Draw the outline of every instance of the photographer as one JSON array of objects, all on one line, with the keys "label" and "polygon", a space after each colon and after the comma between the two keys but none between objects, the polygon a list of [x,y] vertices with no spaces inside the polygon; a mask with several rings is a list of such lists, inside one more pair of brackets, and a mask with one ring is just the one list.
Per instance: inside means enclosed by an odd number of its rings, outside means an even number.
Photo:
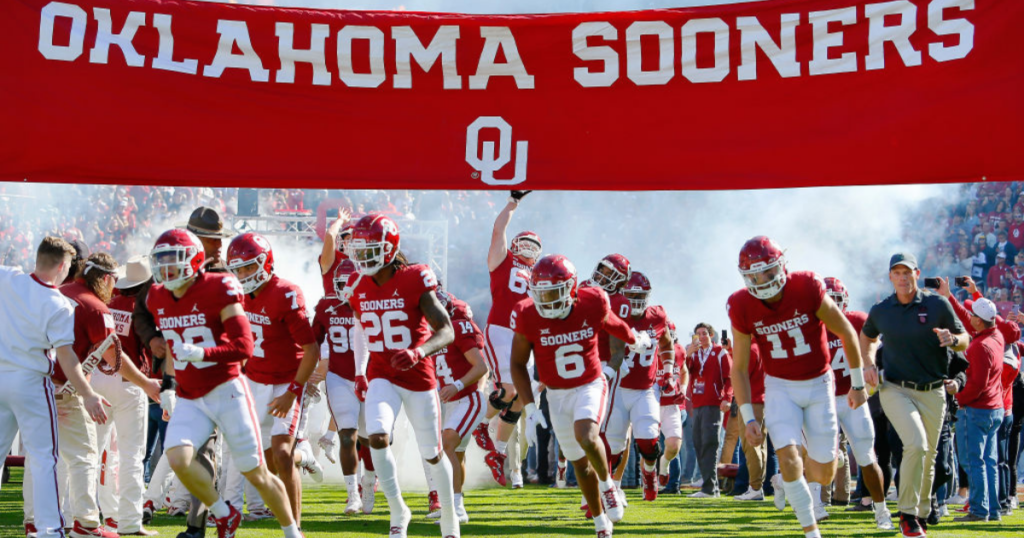
[{"label": "photographer", "polygon": [[[936,293],[918,288],[917,283],[920,273],[915,255],[907,253],[897,253],[890,258],[889,278],[895,292],[872,307],[860,336],[866,379],[871,385],[881,382],[880,401],[885,412],[904,445],[900,475],[898,505],[901,517],[900,526],[904,536],[920,536],[931,509],[930,497],[934,475],[935,453],[945,412],[945,381],[948,377],[949,360],[947,348],[962,352],[969,344],[969,338],[947,299]],[[879,337],[884,337],[886,349],[885,373],[880,376],[874,366]]]}]

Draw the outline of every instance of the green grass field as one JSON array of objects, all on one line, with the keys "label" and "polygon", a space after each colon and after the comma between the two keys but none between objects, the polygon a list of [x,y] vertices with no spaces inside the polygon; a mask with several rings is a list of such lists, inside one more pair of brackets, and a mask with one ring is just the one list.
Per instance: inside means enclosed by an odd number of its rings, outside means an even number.
[{"label": "green grass field", "polygon": [[[642,503],[640,490],[629,490],[627,494],[630,501],[625,520],[615,526],[615,536],[648,536],[653,537],[686,536],[720,537],[735,536],[802,536],[791,510],[779,513],[770,501],[763,503],[742,503],[733,499],[699,500],[678,496],[663,496],[654,503]],[[462,527],[462,536],[514,537],[593,536],[593,525],[578,509],[580,496],[577,490],[560,490],[529,485],[525,490],[484,489],[470,492],[465,500],[472,521]],[[372,515],[349,517],[342,515],[346,495],[343,486],[308,487],[305,493],[303,527],[308,538],[386,536],[389,524],[383,494],[377,494],[377,508]],[[928,532],[930,537],[1024,537],[1024,515],[1018,512],[1001,523],[955,524],[948,519]],[[822,526],[824,537],[897,536],[894,532],[875,531],[871,513],[847,513],[835,506],[830,517]],[[21,469],[14,469],[12,481],[0,490],[0,536],[13,537],[22,535]],[[415,516],[408,536],[439,537],[439,528],[426,519],[426,498],[424,494],[408,493],[406,499]],[[272,520],[242,524],[239,537],[276,538],[283,536],[276,524]],[[160,513],[150,527],[166,538],[175,538],[184,527],[184,518],[171,518]],[[208,529],[207,537],[216,537],[215,529]]]}]

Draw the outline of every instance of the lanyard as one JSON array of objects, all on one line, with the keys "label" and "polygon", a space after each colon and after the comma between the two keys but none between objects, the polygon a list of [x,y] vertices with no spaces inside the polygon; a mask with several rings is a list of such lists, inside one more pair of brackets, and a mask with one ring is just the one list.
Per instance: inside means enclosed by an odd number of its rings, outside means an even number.
[{"label": "lanyard", "polygon": [[709,347],[706,351],[703,349],[698,349],[698,358],[700,362],[700,370],[698,376],[703,378],[703,371],[705,367],[707,361],[711,354],[713,350],[713,346],[709,346]]}]

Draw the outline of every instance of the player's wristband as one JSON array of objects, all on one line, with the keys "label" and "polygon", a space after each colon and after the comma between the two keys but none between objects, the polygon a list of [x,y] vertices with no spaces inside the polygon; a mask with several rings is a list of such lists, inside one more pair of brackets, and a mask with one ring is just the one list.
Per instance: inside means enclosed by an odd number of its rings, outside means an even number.
[{"label": "player's wristband", "polygon": [[754,411],[752,404],[748,403],[747,404],[743,404],[738,408],[745,424],[748,424],[755,421],[756,419]]},{"label": "player's wristband", "polygon": [[850,369],[851,381],[851,385],[854,390],[861,390],[865,388],[866,383],[865,381],[863,367],[859,367]]},{"label": "player's wristband", "polygon": [[175,377],[169,375],[163,374],[161,382],[161,392],[169,390],[174,391],[177,385]]},{"label": "player's wristband", "polygon": [[460,391],[464,390],[465,386],[462,380],[456,380],[453,384],[453,386],[458,390],[456,391]]},{"label": "player's wristband", "polygon": [[293,381],[288,385],[288,391],[292,393],[297,397],[301,397],[302,391],[303,386],[297,382]]},{"label": "player's wristband", "polygon": [[509,195],[508,202],[517,205],[521,202],[517,199]]}]

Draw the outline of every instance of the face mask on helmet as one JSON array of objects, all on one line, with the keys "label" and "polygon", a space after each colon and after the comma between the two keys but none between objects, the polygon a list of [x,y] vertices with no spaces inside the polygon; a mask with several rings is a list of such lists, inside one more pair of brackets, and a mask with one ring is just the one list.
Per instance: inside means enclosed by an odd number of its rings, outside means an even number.
[{"label": "face mask on helmet", "polygon": [[829,290],[828,294],[842,311],[846,311],[847,307],[847,298],[844,293],[836,292]]},{"label": "face mask on helmet", "polygon": [[592,276],[593,282],[609,293],[614,293],[627,281],[627,276],[616,269],[606,261],[602,260],[596,267]]},{"label": "face mask on helmet", "polygon": [[155,282],[161,284],[169,290],[174,291],[181,288],[196,276],[191,268],[191,261],[197,253],[195,247],[175,246],[161,246],[153,249],[150,256],[152,273]]},{"label": "face mask on helmet", "polygon": [[514,255],[529,260],[535,260],[540,257],[542,250],[540,243],[532,237],[527,236],[518,237],[513,240],[511,250]]},{"label": "face mask on helmet", "polygon": [[346,288],[351,277],[351,274],[346,273],[337,276],[333,278],[333,284],[335,292],[338,297],[342,297],[343,293],[341,292]]},{"label": "face mask on helmet", "polygon": [[363,239],[352,239],[349,244],[349,250],[351,254],[351,258],[355,263],[360,273],[367,276],[371,276],[375,274],[386,265],[385,261],[392,248],[392,244],[385,242],[368,242]]},{"label": "face mask on helmet", "polygon": [[228,267],[231,272],[236,276],[240,283],[244,293],[249,294],[257,290],[261,285],[269,280],[272,275],[265,270],[266,255],[262,254],[257,257],[248,261],[238,258],[229,260]]},{"label": "face mask on helmet", "polygon": [[630,311],[632,316],[638,316],[643,315],[648,305],[650,290],[625,290],[621,293],[628,299],[630,306]]},{"label": "face mask on helmet", "polygon": [[787,280],[784,265],[784,261],[781,257],[771,263],[760,263],[752,265],[750,269],[740,271],[749,292],[759,299],[769,299],[781,292]]},{"label": "face mask on helmet", "polygon": [[573,305],[572,290],[575,284],[575,279],[569,279],[562,282],[554,283],[542,281],[535,284],[531,283],[529,289],[530,295],[539,314],[543,317],[549,319],[563,319],[570,313]]}]

